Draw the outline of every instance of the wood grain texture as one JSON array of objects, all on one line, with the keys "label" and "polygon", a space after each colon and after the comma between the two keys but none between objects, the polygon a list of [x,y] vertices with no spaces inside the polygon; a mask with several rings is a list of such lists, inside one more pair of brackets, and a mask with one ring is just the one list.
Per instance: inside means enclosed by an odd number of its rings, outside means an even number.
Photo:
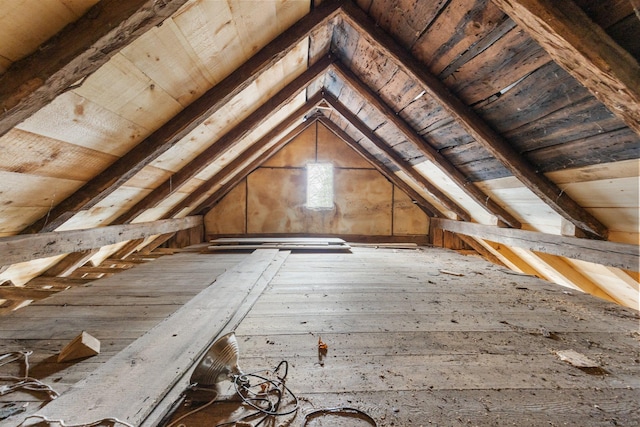
[{"label": "wood grain texture", "polygon": [[194,227],[202,222],[202,217],[194,216],[186,218],[135,224],[93,228],[94,229],[64,231],[15,236],[0,238],[1,257],[0,264],[5,265],[41,258],[98,248],[108,245],[150,235],[164,233]]},{"label": "wood grain texture", "polygon": [[175,0],[159,2],[148,0],[138,0],[124,3],[112,0],[104,0],[95,6],[73,25],[68,26],[56,37],[29,56],[13,64],[11,68],[0,77],[0,102],[3,112],[0,116],[0,135],[2,135],[56,97],[70,86],[98,69],[123,47],[154,26],[161,23],[187,1]]},{"label": "wood grain texture", "polygon": [[555,2],[546,0],[495,0],[493,1],[524,29],[564,68],[586,87],[615,114],[619,116],[629,127],[640,133],[640,110],[637,106],[640,102],[640,65],[627,51],[623,49],[600,27],[592,22],[584,12],[572,1]]},{"label": "wood grain texture", "polygon": [[[313,30],[327,23],[337,13],[339,1],[327,1],[264,47],[232,73],[179,113],[171,120],[147,137],[124,156],[119,159],[102,173],[87,183],[78,191],[60,203],[49,213],[46,231],[50,231],[62,222],[67,213],[89,208],[97,203],[174,145],[224,105],[253,83],[260,76],[281,59]],[[21,231],[26,234],[43,230],[44,218]]]},{"label": "wood grain texture", "polygon": [[431,194],[441,203],[461,218],[465,220],[471,220],[471,215],[461,208],[444,193],[420,174],[409,164],[383,141],[366,125],[338,100],[329,94],[325,94],[325,100],[342,116],[350,123],[358,129],[362,134],[391,160],[394,165],[404,172],[416,182],[425,190]]},{"label": "wood grain texture", "polygon": [[482,120],[458,98],[451,93],[436,77],[426,71],[414,58],[387,35],[374,26],[361,10],[348,4],[343,5],[344,19],[357,28],[373,43],[383,49],[386,54],[400,65],[407,74],[422,85],[424,90],[441,104],[465,129],[473,138],[484,146],[492,155],[498,159],[519,179],[557,212],[580,228],[593,235],[602,238],[606,236],[607,230],[599,221],[562,192],[555,184],[537,172],[531,164],[515,152],[508,142]]},{"label": "wood grain texture", "polygon": [[577,259],[634,271],[640,271],[640,258],[639,249],[636,245],[560,236],[523,230],[508,229],[441,219],[432,219],[433,226],[458,233],[469,235],[516,247],[529,249],[535,251]]},{"label": "wood grain texture", "polygon": [[333,61],[330,57],[326,57],[312,65],[312,66],[261,105],[231,130],[222,136],[218,140],[193,159],[179,171],[163,182],[150,194],[140,201],[132,208],[115,220],[115,223],[123,223],[132,220],[144,210],[155,207],[167,197],[180,188],[242,139],[271,117],[275,113],[292,100],[311,81],[326,70],[327,66]]},{"label": "wood grain texture", "polygon": [[354,140],[353,138],[331,120],[324,118],[318,120],[332,132],[334,133],[372,165],[382,174],[397,187],[407,194],[411,199],[416,201],[418,207],[424,211],[429,217],[437,217],[442,215],[437,209],[417,192],[403,181],[391,170],[382,162]]},{"label": "wood grain texture", "polygon": [[199,201],[217,185],[231,181],[237,182],[234,175],[239,173],[241,168],[247,164],[251,164],[253,168],[266,163],[275,152],[285,144],[290,141],[310,126],[313,123],[307,122],[303,122],[285,135],[273,145],[273,140],[278,137],[281,133],[301,119],[307,111],[311,109],[320,99],[319,94],[293,113],[268,132],[264,137],[254,143],[251,147],[244,151],[236,158],[224,167],[210,179],[204,182],[164,216],[168,218],[185,208],[189,208],[194,209],[199,206]]}]

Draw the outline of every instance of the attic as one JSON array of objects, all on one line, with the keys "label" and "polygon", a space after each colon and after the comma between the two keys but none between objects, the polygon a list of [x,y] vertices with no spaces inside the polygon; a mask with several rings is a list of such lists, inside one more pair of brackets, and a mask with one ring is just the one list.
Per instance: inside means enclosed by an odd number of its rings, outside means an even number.
[{"label": "attic", "polygon": [[[319,407],[358,406],[381,425],[633,424],[639,408],[638,343],[639,271],[640,13],[634,1],[466,0],[415,1],[405,0],[276,0],[52,1],[45,4],[34,0],[5,5],[0,20],[0,283],[2,344],[6,352],[33,351],[31,377],[60,387],[60,397],[47,403],[41,394],[20,390],[2,396],[14,426],[35,413],[74,424],[117,418],[132,425],[158,425],[186,385],[188,371],[215,338],[232,327],[240,339],[242,363],[252,368],[273,367],[283,357],[291,362],[289,385]],[[62,347],[84,329],[102,341],[100,355],[69,364],[53,361]],[[309,166],[315,164],[329,165],[328,205],[309,206]],[[569,349],[597,362],[597,376],[560,359]],[[316,346],[321,338],[328,346],[328,359],[319,364]],[[260,242],[255,251],[220,244]],[[184,425],[210,423],[205,410]],[[2,375],[18,375],[5,363]],[[300,248],[301,241],[324,247]]]}]

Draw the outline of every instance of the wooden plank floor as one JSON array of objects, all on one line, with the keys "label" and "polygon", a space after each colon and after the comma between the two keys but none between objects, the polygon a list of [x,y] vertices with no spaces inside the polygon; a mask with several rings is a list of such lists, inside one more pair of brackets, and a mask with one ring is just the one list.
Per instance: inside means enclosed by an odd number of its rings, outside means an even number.
[{"label": "wooden plank floor", "polygon": [[[161,321],[173,313],[202,290],[209,286],[220,275],[244,259],[248,254],[221,254],[214,256],[195,253],[180,253],[163,257],[148,263],[139,265],[110,277],[93,281],[86,285],[63,291],[6,316],[0,317],[0,353],[25,350],[32,350],[30,375],[50,385],[61,394],[92,372]],[[95,357],[68,363],[57,363],[56,358],[59,351],[83,329],[101,341],[101,353]],[[14,392],[0,397],[0,408],[11,402],[21,405],[28,402],[29,413],[36,412],[45,396],[41,393]],[[17,362],[0,368],[0,375],[22,375],[22,368]],[[4,420],[0,425],[12,425],[10,420]]]},{"label": "wooden plank floor", "polygon": [[[302,411],[291,425],[300,425],[302,414],[312,408],[346,406],[359,408],[370,414],[380,426],[516,425],[521,426],[562,425],[581,426],[640,425],[640,360],[637,312],[530,277],[514,274],[477,258],[439,249],[405,250],[354,248],[352,254],[291,254],[236,332],[240,348],[240,365],[246,372],[275,367],[281,359],[290,362],[287,384],[301,399]],[[187,426],[212,425],[239,415],[224,414],[225,405],[215,405],[179,422]],[[603,369],[586,372],[558,359],[556,351],[572,349],[598,362]],[[309,425],[362,426],[367,422],[327,417],[313,420]],[[320,361],[317,347],[319,338],[328,345],[328,354]],[[182,407],[175,417],[194,408]]]}]

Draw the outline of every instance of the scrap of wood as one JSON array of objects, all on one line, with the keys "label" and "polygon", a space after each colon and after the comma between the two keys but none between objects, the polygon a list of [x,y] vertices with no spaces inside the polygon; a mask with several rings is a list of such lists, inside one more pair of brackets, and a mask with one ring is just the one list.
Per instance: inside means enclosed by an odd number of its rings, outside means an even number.
[{"label": "scrap of wood", "polygon": [[574,366],[580,368],[590,368],[601,367],[598,363],[588,358],[584,355],[573,350],[563,350],[555,352],[562,362],[563,361],[569,363]]},{"label": "scrap of wood", "polygon": [[464,276],[464,274],[462,273],[452,271],[448,270],[440,269],[439,272],[445,274],[456,276]]},{"label": "scrap of wood", "polygon": [[79,335],[66,345],[60,352],[57,359],[58,363],[65,362],[78,359],[96,355],[100,353],[100,341],[85,331],[82,331]]}]

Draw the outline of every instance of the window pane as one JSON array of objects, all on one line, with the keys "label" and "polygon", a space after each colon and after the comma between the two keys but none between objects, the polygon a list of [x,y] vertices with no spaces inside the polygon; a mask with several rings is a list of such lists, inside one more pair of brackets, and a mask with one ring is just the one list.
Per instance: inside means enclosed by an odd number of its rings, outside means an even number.
[{"label": "window pane", "polygon": [[329,163],[316,163],[307,165],[307,208],[316,209],[329,209],[333,208],[333,166]]}]

